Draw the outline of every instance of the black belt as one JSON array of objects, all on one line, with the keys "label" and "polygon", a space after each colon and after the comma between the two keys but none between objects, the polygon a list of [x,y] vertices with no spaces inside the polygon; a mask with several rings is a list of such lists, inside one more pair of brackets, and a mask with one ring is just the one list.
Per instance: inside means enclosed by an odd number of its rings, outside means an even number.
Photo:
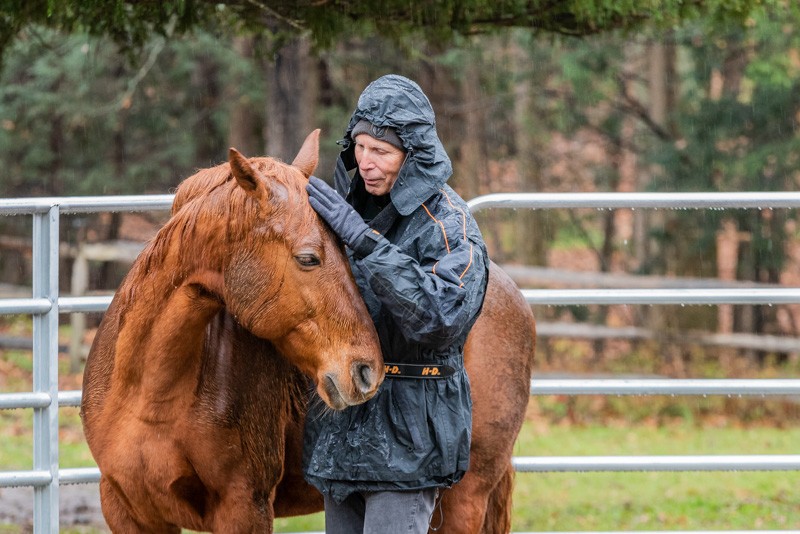
[{"label": "black belt", "polygon": [[384,366],[386,378],[406,378],[429,379],[438,379],[450,377],[455,373],[456,369],[448,365],[424,363],[426,364],[414,364],[385,362]]}]

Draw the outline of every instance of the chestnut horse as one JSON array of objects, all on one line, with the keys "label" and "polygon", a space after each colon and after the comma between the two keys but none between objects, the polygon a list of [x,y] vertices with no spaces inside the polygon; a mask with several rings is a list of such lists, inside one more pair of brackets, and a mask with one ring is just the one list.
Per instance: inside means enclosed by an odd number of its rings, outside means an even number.
[{"label": "chestnut horse", "polygon": [[[130,325],[142,285],[157,273],[159,265],[146,251],[126,279],[99,329],[85,372],[83,412],[87,439],[101,469],[101,496],[105,516],[113,531],[177,532],[177,525],[198,530],[271,532],[272,517],[306,514],[323,509],[321,495],[304,480],[300,466],[308,380],[298,369],[316,380],[318,393],[335,410],[370,397],[380,379],[369,356],[376,351],[374,332],[364,332],[365,311],[359,296],[354,302],[352,280],[341,251],[313,214],[298,236],[289,216],[310,217],[300,173],[289,173],[299,185],[282,183],[272,198],[299,197],[276,221],[255,223],[251,232],[263,238],[281,233],[289,252],[283,251],[283,266],[300,261],[300,269],[310,269],[315,256],[325,270],[301,287],[285,284],[286,300],[310,298],[305,292],[325,288],[324,294],[339,302],[336,311],[329,304],[306,303],[318,324],[276,327],[271,330],[263,321],[283,324],[292,320],[276,303],[256,305],[255,319],[248,299],[258,299],[259,288],[274,285],[276,265],[258,265],[252,256],[213,272],[218,285],[205,287],[194,280],[209,273],[181,277],[191,304],[197,307],[192,333],[160,310],[158,301],[140,304],[150,316]],[[442,494],[440,533],[505,533],[511,530],[512,449],[527,408],[535,341],[534,315],[511,279],[496,265],[491,263],[486,302],[465,346],[465,360],[473,395],[473,433],[470,468],[463,480]],[[230,163],[188,178],[178,189],[170,221],[156,240],[175,223],[186,232],[202,221],[196,213],[186,219],[188,206],[202,207],[218,189],[237,190],[235,182],[271,184],[277,163],[267,158],[245,160],[232,151]],[[190,355],[191,363],[160,361],[171,349],[152,345],[158,328],[202,346]],[[318,148],[315,134],[310,135],[295,162],[305,176],[313,172]],[[361,354],[339,365],[355,384],[348,391],[338,373],[318,369],[337,353]],[[182,236],[169,238],[182,243],[166,255],[194,254],[190,262],[206,261],[202,256],[213,254],[206,243],[198,251]],[[136,371],[119,377],[120,354],[140,356]],[[176,291],[177,279],[148,293]],[[172,365],[184,368],[179,374],[163,375]],[[287,332],[297,343],[287,345],[279,334]],[[144,376],[158,383],[143,389]],[[214,305],[207,313],[195,301]],[[337,323],[344,333],[326,330]],[[254,269],[244,276],[238,270],[242,268]],[[260,313],[281,310],[267,318]],[[218,234],[229,232],[224,223]],[[259,177],[241,180],[241,174]],[[311,157],[307,144],[315,145]]]},{"label": "chestnut horse", "polygon": [[81,414],[88,444],[100,470],[101,505],[106,521],[114,532],[180,532],[180,527],[217,532],[272,532],[274,490],[282,477],[286,436],[299,434],[311,377],[321,398],[334,410],[371,399],[384,377],[378,337],[337,240],[309,206],[305,186],[318,161],[318,129],[308,137],[291,166],[269,158],[247,159],[231,148],[229,163],[198,172],[179,186],[169,220],[139,257],[116,294],[98,330],[85,368]]}]

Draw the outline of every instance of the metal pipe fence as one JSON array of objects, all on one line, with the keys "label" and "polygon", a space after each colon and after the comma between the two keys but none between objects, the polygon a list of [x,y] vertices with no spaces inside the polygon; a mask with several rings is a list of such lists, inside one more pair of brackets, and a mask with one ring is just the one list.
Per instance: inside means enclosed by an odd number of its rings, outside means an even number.
[{"label": "metal pipe fence", "polygon": [[[0,472],[0,487],[30,486],[34,488],[34,532],[58,532],[58,487],[64,484],[96,482],[100,478],[97,468],[59,468],[58,407],[79,406],[81,391],[58,391],[58,317],[60,313],[101,312],[108,307],[112,296],[60,297],[58,288],[59,222],[61,214],[168,210],[171,205],[173,195],[147,196],[83,197],[21,199],[0,199],[0,215],[29,215],[33,217],[33,286],[31,298],[0,299],[0,314],[31,314],[33,318],[33,389],[30,393],[0,393],[0,409],[25,408],[34,410],[33,439],[33,470]],[[468,203],[473,212],[491,208],[534,209],[566,208],[628,209],[736,209],[800,208],[800,192],[741,192],[736,193],[539,193],[493,194],[475,198]],[[604,471],[751,471],[800,470],[800,455],[707,455],[703,456],[645,456],[517,457],[513,459],[516,470],[524,472]],[[663,305],[800,303],[800,288],[776,289],[749,288],[687,289],[561,289],[557,290],[525,289],[522,295],[533,305],[636,304]],[[610,379],[581,380],[532,379],[531,395],[800,395],[800,380],[782,379],[746,380]]]}]

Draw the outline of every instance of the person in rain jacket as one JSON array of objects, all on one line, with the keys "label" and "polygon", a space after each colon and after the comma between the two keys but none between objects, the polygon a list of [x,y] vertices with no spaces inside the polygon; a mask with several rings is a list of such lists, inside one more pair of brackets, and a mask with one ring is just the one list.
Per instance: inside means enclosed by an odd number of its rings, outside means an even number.
[{"label": "person in rain jacket", "polygon": [[377,330],[385,363],[386,378],[375,396],[366,403],[337,412],[326,410],[321,402],[312,402],[306,421],[303,465],[306,479],[323,493],[327,533],[377,532],[427,532],[439,490],[460,481],[469,465],[472,402],[463,360],[464,343],[482,305],[488,279],[486,246],[465,202],[446,183],[452,172],[452,165],[437,135],[434,112],[427,97],[416,83],[399,75],[386,75],[371,83],[361,94],[342,143],[344,147],[335,167],[335,190],[313,176],[307,188],[311,205],[346,245],[353,273]]}]

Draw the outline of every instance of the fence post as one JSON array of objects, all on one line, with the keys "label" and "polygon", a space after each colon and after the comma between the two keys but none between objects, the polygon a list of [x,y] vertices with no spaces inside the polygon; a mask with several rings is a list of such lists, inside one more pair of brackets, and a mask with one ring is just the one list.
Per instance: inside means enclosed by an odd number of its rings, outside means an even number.
[{"label": "fence post", "polygon": [[[70,368],[70,373],[76,373],[80,371],[83,358],[83,338],[86,327],[86,318],[85,314],[76,312],[70,315],[71,332],[69,352]],[[72,265],[71,294],[76,297],[85,295],[88,286],[89,274],[89,267],[84,245],[82,243],[77,246],[77,252]]]},{"label": "fence post", "polygon": [[33,421],[34,444],[33,449],[33,469],[50,473],[50,483],[34,487],[34,532],[43,534],[59,531],[59,484],[58,473],[59,465],[58,442],[58,348],[59,216],[59,206],[54,204],[47,212],[33,214],[33,298],[47,298],[52,303],[48,312],[33,314],[33,393],[47,393],[50,397],[50,402],[46,407],[34,408]]}]

